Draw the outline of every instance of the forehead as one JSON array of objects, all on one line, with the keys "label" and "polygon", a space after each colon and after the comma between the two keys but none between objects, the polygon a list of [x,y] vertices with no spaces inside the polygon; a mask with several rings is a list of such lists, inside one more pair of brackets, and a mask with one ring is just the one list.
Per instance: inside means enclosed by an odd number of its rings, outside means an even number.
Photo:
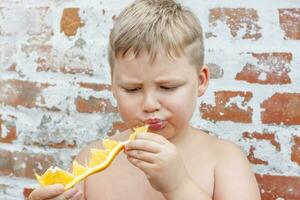
[{"label": "forehead", "polygon": [[124,56],[118,55],[115,60],[114,70],[113,74],[115,74],[119,76],[130,75],[138,76],[143,75],[147,75],[154,72],[158,75],[163,74],[163,75],[170,74],[170,75],[175,74],[181,73],[183,74],[191,70],[195,70],[195,67],[191,66],[186,56],[184,55],[177,56],[173,55],[170,56],[160,51],[157,52],[155,59],[152,60],[151,56],[146,50],[142,50],[138,55],[135,55],[133,51],[128,51]]}]

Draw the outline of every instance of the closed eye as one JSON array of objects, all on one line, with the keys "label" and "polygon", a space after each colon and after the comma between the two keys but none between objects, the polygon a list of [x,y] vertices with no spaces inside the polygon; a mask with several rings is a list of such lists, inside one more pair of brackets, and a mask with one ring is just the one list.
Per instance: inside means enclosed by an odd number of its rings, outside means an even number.
[{"label": "closed eye", "polygon": [[178,86],[160,86],[161,89],[166,90],[174,90],[178,88]]},{"label": "closed eye", "polygon": [[131,93],[133,93],[138,91],[142,88],[123,88],[126,92]]}]

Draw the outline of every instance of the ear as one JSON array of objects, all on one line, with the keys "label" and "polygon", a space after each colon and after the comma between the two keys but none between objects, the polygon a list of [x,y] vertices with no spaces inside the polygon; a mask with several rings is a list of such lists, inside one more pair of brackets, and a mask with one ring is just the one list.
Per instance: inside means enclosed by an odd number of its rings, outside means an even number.
[{"label": "ear", "polygon": [[198,97],[202,96],[205,92],[208,86],[209,80],[209,68],[205,65],[203,65],[198,74]]},{"label": "ear", "polygon": [[114,98],[116,99],[116,85],[115,80],[114,73],[111,72],[111,91]]},{"label": "ear", "polygon": [[116,85],[113,80],[113,76],[112,78],[111,85],[111,91],[114,98],[116,99]]}]

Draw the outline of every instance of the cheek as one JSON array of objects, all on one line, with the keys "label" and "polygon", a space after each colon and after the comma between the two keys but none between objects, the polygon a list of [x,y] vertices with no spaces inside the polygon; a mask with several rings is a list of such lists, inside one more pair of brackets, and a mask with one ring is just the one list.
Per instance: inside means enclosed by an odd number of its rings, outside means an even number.
[{"label": "cheek", "polygon": [[179,116],[182,120],[187,121],[190,119],[194,111],[195,107],[195,106],[191,100],[189,104],[183,103],[185,102],[180,102],[176,103],[176,101],[173,105],[173,113],[177,116]]},{"label": "cheek", "polygon": [[184,121],[189,121],[194,111],[196,103],[196,96],[192,94],[188,94],[186,93],[184,94],[178,95],[175,99],[175,97],[170,98],[168,106],[172,113],[179,118]]},{"label": "cheek", "polygon": [[179,93],[176,95],[176,99],[175,97],[170,100],[171,103],[173,100],[173,111],[178,115],[179,115],[186,120],[189,120],[192,116],[196,107],[197,97],[197,90],[193,88],[189,88],[189,90],[185,90],[181,93]]},{"label": "cheek", "polygon": [[133,99],[134,98],[127,99],[129,98],[124,96],[118,95],[117,94],[116,98],[118,106],[118,110],[120,115],[124,122],[129,122],[133,119],[134,119],[136,108],[136,104]]}]

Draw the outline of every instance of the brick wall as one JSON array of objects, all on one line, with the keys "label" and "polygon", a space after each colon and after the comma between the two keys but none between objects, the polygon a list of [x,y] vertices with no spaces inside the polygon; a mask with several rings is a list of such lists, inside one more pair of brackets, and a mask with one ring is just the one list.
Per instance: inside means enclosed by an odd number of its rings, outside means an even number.
[{"label": "brick wall", "polygon": [[[115,17],[130,0],[99,0],[81,1],[77,0],[37,1],[1,0],[0,5],[0,198],[11,200],[24,199],[37,184],[33,176],[33,172],[40,173],[53,164],[68,169],[72,159],[84,145],[91,141],[102,138],[104,134],[113,134],[114,130],[124,128],[116,111],[116,104],[110,92],[110,81],[106,50],[109,30]],[[192,120],[194,126],[200,127],[221,138],[229,139],[241,146],[251,163],[260,186],[263,200],[300,200],[300,1],[271,0],[257,1],[243,1],[239,0],[213,1],[181,0],[186,5],[190,6],[202,21],[205,36],[206,54],[205,62],[211,68],[212,76],[207,94],[199,100],[198,106]]]}]

